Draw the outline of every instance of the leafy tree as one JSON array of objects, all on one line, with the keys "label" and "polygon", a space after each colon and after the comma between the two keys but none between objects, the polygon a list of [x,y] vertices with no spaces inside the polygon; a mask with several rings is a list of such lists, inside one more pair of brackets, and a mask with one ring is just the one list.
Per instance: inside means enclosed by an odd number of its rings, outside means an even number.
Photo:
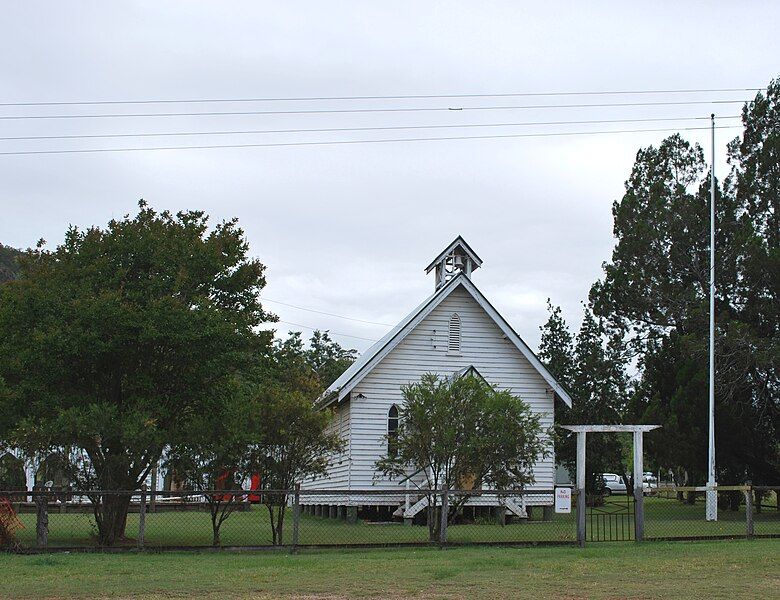
[{"label": "leafy tree", "polygon": [[[222,394],[215,395],[207,411],[192,414],[185,426],[187,435],[167,450],[166,464],[182,482],[185,488],[205,492],[204,496],[208,505],[211,521],[214,547],[221,544],[220,527],[247,497],[242,491],[242,483],[249,474],[244,470],[247,460],[247,444],[251,433],[246,417],[247,412],[253,408],[240,386],[234,384],[224,389]],[[215,489],[225,491],[220,493],[213,493]]]},{"label": "leafy tree", "polygon": [[[186,426],[192,415],[206,414],[224,388],[251,364],[252,357],[268,344],[270,334],[254,332],[256,326],[268,318],[257,298],[265,283],[261,262],[247,258],[248,246],[234,219],[209,229],[204,212],[158,213],[141,201],[137,216],[110,221],[107,228],[69,229],[62,245],[52,252],[38,248],[21,265],[20,278],[0,287],[0,373],[8,390],[0,399],[0,437],[30,453],[69,447],[81,458],[75,482],[85,489],[137,489],[167,445],[175,445],[187,436]],[[124,534],[129,496],[106,495],[92,498],[100,543],[111,544]]]},{"label": "leafy tree", "polygon": [[244,472],[260,474],[261,488],[266,491],[260,497],[270,513],[272,540],[275,545],[282,543],[287,502],[287,492],[302,480],[324,475],[332,455],[342,449],[343,443],[338,433],[331,430],[331,412],[319,410],[315,402],[327,386],[341,374],[354,359],[355,351],[342,349],[326,332],[314,331],[307,349],[299,332],[293,332],[284,340],[276,340],[261,356],[247,381],[251,406],[244,411],[247,430],[246,452],[243,458]]},{"label": "leafy tree", "polygon": [[269,512],[273,545],[283,544],[284,521],[288,500],[288,491],[303,479],[325,475],[332,454],[341,451],[343,443],[338,433],[327,428],[332,415],[327,411],[319,410],[304,393],[276,386],[263,391],[256,400],[254,408],[247,418],[251,429],[256,433],[250,439],[247,471],[259,473],[262,492],[261,497]]},{"label": "leafy tree", "polygon": [[16,457],[9,452],[3,453],[0,450],[0,490],[26,490],[26,479],[23,460]]},{"label": "leafy tree", "polygon": [[344,349],[338,343],[331,339],[327,331],[314,330],[306,348],[300,332],[289,332],[289,336],[284,340],[275,342],[273,352],[264,363],[265,376],[275,380],[283,381],[291,387],[298,388],[314,400],[353,363],[357,355],[357,351],[353,349]]},{"label": "leafy tree", "polygon": [[283,340],[276,339],[262,356],[253,372],[251,380],[265,389],[282,389],[299,392],[313,403],[320,395],[324,388],[314,367],[311,363],[309,355],[310,351],[306,349],[300,332],[290,332],[289,336]]},{"label": "leafy tree", "polygon": [[[534,481],[533,467],[537,461],[549,455],[549,434],[541,427],[541,415],[532,413],[527,404],[507,391],[498,391],[474,374],[444,380],[429,372],[419,382],[403,387],[404,402],[394,443],[394,452],[376,462],[379,471],[392,477],[400,477],[419,472],[426,478],[427,490],[457,489],[468,486],[476,490],[487,484],[501,490],[518,489]],[[431,540],[437,539],[440,524],[436,493],[428,492],[428,526]],[[466,493],[450,505],[449,519],[469,497]]]},{"label": "leafy tree", "polygon": [[[645,437],[645,449],[655,465],[670,471],[677,485],[693,485],[706,478],[707,466],[707,454],[701,448],[706,448],[708,432],[706,419],[701,419],[708,411],[708,382],[707,373],[686,347],[686,339],[673,331],[668,337],[650,344],[642,362],[643,373],[631,402],[630,412],[641,422],[663,424],[662,428]],[[694,496],[690,494],[689,499],[694,501]]]},{"label": "leafy tree", "polygon": [[357,351],[353,349],[344,349],[338,343],[331,339],[328,331],[315,330],[310,340],[310,346],[306,354],[307,361],[315,372],[323,390],[329,386],[354,362],[357,356]]},{"label": "leafy tree", "polygon": [[780,78],[768,83],[766,94],[758,93],[753,101],[745,105],[742,113],[743,135],[729,143],[729,160],[733,168],[725,185],[725,194],[739,210],[735,238],[740,250],[735,257],[737,276],[728,288],[729,321],[724,325],[719,351],[720,390],[749,418],[744,420],[748,443],[734,449],[738,452],[747,451],[748,455],[741,457],[745,470],[741,475],[757,483],[776,481],[780,476],[780,338]]}]

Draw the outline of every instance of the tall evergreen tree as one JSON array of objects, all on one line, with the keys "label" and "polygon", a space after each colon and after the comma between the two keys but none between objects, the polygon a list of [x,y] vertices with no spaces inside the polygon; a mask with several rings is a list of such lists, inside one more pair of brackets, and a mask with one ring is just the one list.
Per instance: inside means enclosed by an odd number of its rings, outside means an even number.
[{"label": "tall evergreen tree", "polygon": [[[586,424],[616,424],[621,422],[626,400],[627,380],[624,355],[617,335],[608,336],[590,310],[586,308],[582,324],[576,338],[571,335],[559,307],[553,307],[548,300],[549,319],[543,327],[539,356],[561,384],[567,387],[573,399],[573,406],[569,408],[561,402],[556,402],[556,425]],[[594,492],[603,491],[603,483],[598,475],[604,472],[617,472],[626,476],[623,445],[617,434],[591,434],[586,439],[586,488]],[[576,443],[574,435],[561,430],[557,439],[556,448],[556,459],[572,472],[576,466]]]},{"label": "tall evergreen tree", "polygon": [[[595,312],[613,332],[626,338],[637,358],[640,379],[630,405],[635,419],[659,421],[665,430],[648,436],[648,450],[659,465],[672,469],[679,479],[698,484],[705,475],[701,465],[706,459],[710,180],[701,149],[675,134],[658,146],[639,150],[623,199],[613,205],[615,248],[602,280],[593,285],[589,296]],[[716,356],[716,460],[720,481],[776,481],[780,476],[778,435],[780,351],[780,231],[777,213],[780,194],[780,83],[774,82],[743,109],[744,136],[728,145],[732,172],[716,195]]]}]

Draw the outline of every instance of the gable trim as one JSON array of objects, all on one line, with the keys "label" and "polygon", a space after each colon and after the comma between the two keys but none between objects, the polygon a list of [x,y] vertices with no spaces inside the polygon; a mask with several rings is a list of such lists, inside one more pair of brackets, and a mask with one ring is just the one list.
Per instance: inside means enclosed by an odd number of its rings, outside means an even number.
[{"label": "gable trim", "polygon": [[410,332],[458,287],[462,285],[505,335],[566,404],[571,407],[573,402],[567,391],[559,384],[527,345],[483,295],[468,277],[460,273],[441,288],[421,306],[416,309],[416,313],[403,320],[396,331],[392,331],[382,340],[376,344],[376,349],[369,349],[373,354],[338,388],[329,388],[319,400],[322,407],[341,400],[351,392],[379,362],[385,358]]},{"label": "gable trim", "polygon": [[567,391],[552,375],[541,362],[536,355],[472,282],[467,277],[462,282],[465,289],[468,290],[477,302],[493,320],[507,337],[525,357],[550,386],[555,393],[562,399],[567,406],[572,407],[572,399]]}]

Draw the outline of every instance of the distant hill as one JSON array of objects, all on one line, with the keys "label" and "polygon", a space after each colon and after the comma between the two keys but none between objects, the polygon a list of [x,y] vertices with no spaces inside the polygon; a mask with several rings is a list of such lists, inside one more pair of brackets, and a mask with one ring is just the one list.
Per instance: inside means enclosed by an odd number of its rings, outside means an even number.
[{"label": "distant hill", "polygon": [[0,244],[0,283],[14,279],[18,276],[19,267],[18,262],[18,258],[21,254],[21,252],[14,248]]}]

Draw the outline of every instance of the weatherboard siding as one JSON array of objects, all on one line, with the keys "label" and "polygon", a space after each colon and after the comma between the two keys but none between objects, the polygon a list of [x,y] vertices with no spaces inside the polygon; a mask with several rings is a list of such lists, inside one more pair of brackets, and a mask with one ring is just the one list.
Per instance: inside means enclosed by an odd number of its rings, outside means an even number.
[{"label": "weatherboard siding", "polygon": [[[403,489],[403,484],[376,477],[375,461],[385,455],[388,411],[393,404],[403,405],[401,386],[418,381],[427,371],[447,376],[460,369],[473,365],[488,382],[521,397],[535,412],[543,414],[543,427],[551,426],[553,421],[553,396],[548,383],[504,334],[467,291],[461,287],[455,290],[424,318],[406,337],[365,376],[351,392],[349,439],[351,474],[351,489]],[[551,457],[537,463],[535,487],[550,489],[554,483],[554,461]],[[456,354],[447,351],[449,322],[453,313],[458,313],[461,323],[461,352]],[[319,482],[321,487],[340,487],[344,484],[343,466],[332,467],[329,479]]]},{"label": "weatherboard siding", "polygon": [[327,428],[328,433],[338,433],[344,442],[344,447],[342,451],[329,457],[329,465],[327,477],[322,477],[302,483],[302,489],[348,489],[349,485],[350,453],[349,443],[350,439],[350,429],[351,409],[349,400],[346,400],[330,408],[331,414],[331,420]]}]

